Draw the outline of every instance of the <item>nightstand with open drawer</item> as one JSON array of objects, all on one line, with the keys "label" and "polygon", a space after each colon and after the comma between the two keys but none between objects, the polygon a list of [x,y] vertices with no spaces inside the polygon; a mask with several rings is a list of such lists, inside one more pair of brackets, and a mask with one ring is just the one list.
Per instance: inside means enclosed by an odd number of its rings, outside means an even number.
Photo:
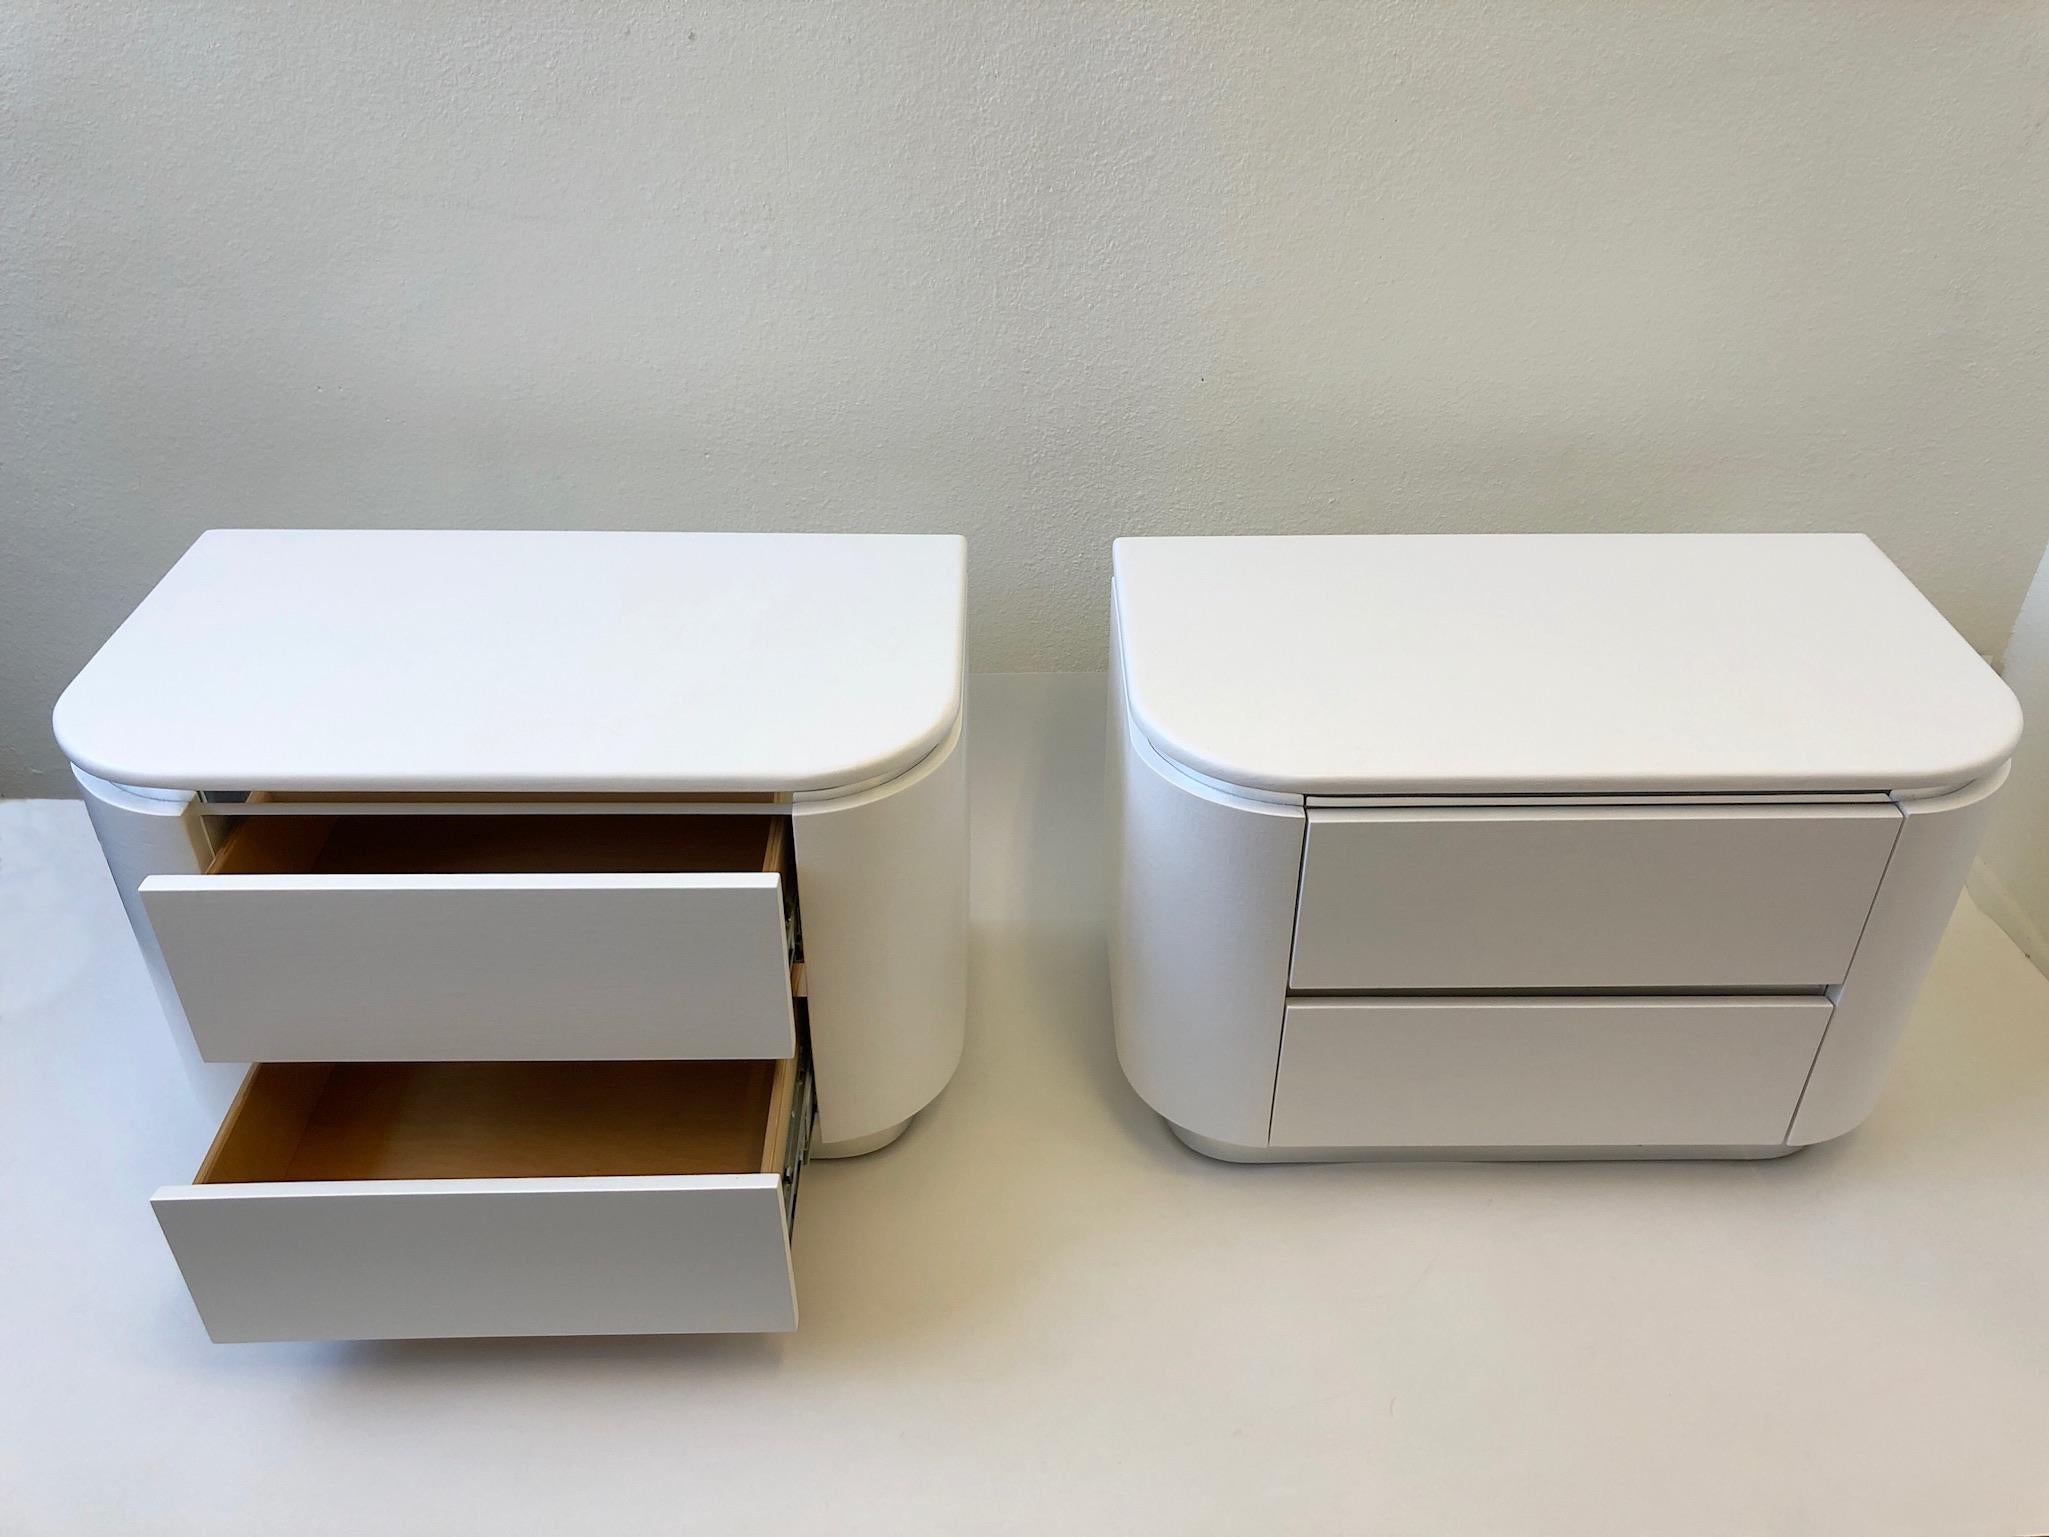
[{"label": "nightstand with open drawer", "polygon": [[56,724],[195,1082],[221,1114],[220,1131],[192,1183],[158,1191],[155,1211],[209,1332],[219,1340],[792,1329],[797,1319],[789,1240],[803,1161],[884,1147],[942,1090],[959,1058],[965,1009],[966,877],[961,543],[935,537],[224,531],[202,537],[59,701]]}]

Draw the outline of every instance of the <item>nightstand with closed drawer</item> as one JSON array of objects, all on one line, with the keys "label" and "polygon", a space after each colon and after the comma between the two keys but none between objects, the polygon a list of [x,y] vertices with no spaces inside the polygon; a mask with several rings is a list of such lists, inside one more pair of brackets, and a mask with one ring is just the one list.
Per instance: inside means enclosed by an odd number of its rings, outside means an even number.
[{"label": "nightstand with closed drawer", "polygon": [[216,531],[194,546],[65,693],[55,721],[180,1045],[222,1125],[196,1176],[155,1196],[157,1216],[208,1330],[217,1340],[780,1330],[797,1322],[789,1243],[804,1161],[884,1147],[944,1088],[960,1055],[967,985],[962,543],[950,537]]},{"label": "nightstand with closed drawer", "polygon": [[1771,1156],[1847,1132],[1869,1111],[2020,731],[2013,695],[1877,549],[1859,536],[1588,536],[1123,539],[1115,555],[1112,802],[1118,817],[1112,975],[1119,1057],[1138,1092],[1199,1150],[1241,1160],[1383,1156]]}]

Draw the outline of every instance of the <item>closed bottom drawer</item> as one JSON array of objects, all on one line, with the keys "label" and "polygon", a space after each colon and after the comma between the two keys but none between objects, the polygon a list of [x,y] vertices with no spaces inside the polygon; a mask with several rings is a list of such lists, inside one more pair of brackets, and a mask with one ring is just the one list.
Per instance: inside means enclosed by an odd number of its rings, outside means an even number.
[{"label": "closed bottom drawer", "polygon": [[208,1332],[217,1341],[791,1330],[797,1321],[788,1236],[811,1117],[808,1078],[789,1061],[266,1064],[254,1067],[193,1184],[160,1190],[151,1203]]},{"label": "closed bottom drawer", "polygon": [[1782,1144],[1833,1007],[1825,996],[1697,998],[1336,998],[1293,1001],[1287,1005],[1271,1132],[1274,1147],[1498,1149],[1635,1147],[1656,1148],[1764,1147]]}]

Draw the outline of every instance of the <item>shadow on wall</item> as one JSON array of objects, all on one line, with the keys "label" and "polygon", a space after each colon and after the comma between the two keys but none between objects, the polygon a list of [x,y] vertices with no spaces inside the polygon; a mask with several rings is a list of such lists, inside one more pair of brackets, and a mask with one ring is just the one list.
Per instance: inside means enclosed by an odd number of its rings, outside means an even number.
[{"label": "shadow on wall", "polygon": [[1102,931],[1107,918],[1108,851],[1104,844],[1106,675],[1089,674],[981,674],[971,678],[968,704],[972,786],[970,911],[976,926],[995,921],[1034,927]]},{"label": "shadow on wall", "polygon": [[2003,676],[2020,700],[2026,725],[2007,782],[1995,805],[1967,886],[1978,907],[1999,924],[2039,969],[2049,972],[2049,551],[2045,551],[2015,624],[2002,663]]}]

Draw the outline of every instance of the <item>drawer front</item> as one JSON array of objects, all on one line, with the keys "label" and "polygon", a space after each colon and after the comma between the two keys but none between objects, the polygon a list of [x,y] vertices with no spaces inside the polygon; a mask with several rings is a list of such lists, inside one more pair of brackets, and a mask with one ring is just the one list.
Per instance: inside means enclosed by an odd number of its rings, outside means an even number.
[{"label": "drawer front", "polygon": [[777,874],[286,874],[153,877],[142,882],[141,897],[202,1056],[215,1061],[364,1061],[788,1057],[795,1047],[783,896]]},{"label": "drawer front", "polygon": [[1296,991],[1388,991],[1747,987],[1790,990],[1834,984],[1843,979],[1897,833],[1901,813],[1889,803],[1848,805],[1317,810],[1310,814],[1290,982]]},{"label": "drawer front", "polygon": [[1293,1001],[1287,1008],[1271,1135],[1275,1147],[1501,1148],[1768,1146],[1782,1144],[1833,1007],[1826,997],[1693,999],[1325,999]]},{"label": "drawer front", "polygon": [[812,1116],[808,1080],[793,1063],[679,1063],[263,1065],[253,1069],[194,1183],[158,1191],[151,1203],[207,1330],[216,1341],[790,1330],[797,1323],[788,1234]]},{"label": "drawer front", "polygon": [[160,1191],[151,1202],[210,1337],[219,1342],[508,1335],[777,1331],[795,1328],[796,1308],[779,1174],[731,1176],[399,1181],[182,1187]]}]

